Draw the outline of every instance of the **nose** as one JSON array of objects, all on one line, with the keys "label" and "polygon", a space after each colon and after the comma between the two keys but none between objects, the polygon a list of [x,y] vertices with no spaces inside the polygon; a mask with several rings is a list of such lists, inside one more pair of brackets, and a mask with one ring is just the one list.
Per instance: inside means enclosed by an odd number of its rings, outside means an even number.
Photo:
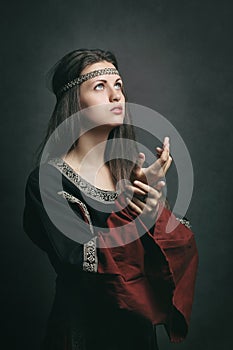
[{"label": "nose", "polygon": [[121,96],[122,94],[120,90],[116,90],[115,88],[111,88],[110,92],[109,93],[109,101],[112,102],[120,101],[121,100]]}]

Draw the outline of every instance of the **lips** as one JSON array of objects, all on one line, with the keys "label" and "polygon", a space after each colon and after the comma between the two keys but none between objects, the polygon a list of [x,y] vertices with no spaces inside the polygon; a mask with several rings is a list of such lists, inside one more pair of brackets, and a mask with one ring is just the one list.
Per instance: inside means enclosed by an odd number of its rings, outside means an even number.
[{"label": "lips", "polygon": [[114,113],[115,114],[121,114],[123,110],[123,107],[119,105],[120,106],[117,106],[113,107],[110,111]]}]

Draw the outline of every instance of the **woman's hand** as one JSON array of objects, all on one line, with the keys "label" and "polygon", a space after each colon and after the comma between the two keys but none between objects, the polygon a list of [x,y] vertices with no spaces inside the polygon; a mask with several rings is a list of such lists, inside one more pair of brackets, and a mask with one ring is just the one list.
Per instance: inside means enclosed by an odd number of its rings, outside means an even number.
[{"label": "woman's hand", "polygon": [[142,168],[143,164],[145,160],[145,156],[143,153],[139,153],[139,157],[136,165],[134,169],[131,177],[131,181],[138,180],[153,187],[155,187],[158,182],[159,181],[165,178],[165,176],[172,162],[172,158],[170,155],[170,148],[169,137],[164,137],[163,148],[156,147],[157,156],[157,160],[147,168]]},{"label": "woman's hand", "polygon": [[131,209],[139,215],[142,220],[149,224],[154,224],[157,216],[158,208],[158,203],[162,196],[162,189],[165,185],[165,181],[159,181],[155,188],[150,186],[149,185],[137,180],[135,180],[133,185],[127,185],[125,189],[126,189],[126,201],[130,209]]}]

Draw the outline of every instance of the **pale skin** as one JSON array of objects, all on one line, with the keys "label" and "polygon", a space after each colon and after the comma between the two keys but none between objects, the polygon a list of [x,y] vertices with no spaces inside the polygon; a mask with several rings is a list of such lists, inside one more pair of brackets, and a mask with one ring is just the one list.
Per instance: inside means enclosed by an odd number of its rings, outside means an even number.
[{"label": "pale skin", "polygon": [[[84,82],[80,86],[80,108],[84,109],[89,107],[96,106],[96,112],[98,115],[98,105],[104,105],[104,109],[101,110],[99,116],[93,115],[89,113],[84,121],[83,128],[93,126],[96,128],[86,132],[80,136],[77,147],[62,158],[85,179],[98,188],[115,191],[115,186],[109,169],[104,163],[105,142],[107,141],[109,133],[114,127],[123,123],[125,98],[121,88],[123,84],[120,76],[116,74],[111,75],[107,74],[98,76]],[[156,147],[156,150],[158,159],[152,165],[147,168],[142,168],[145,158],[143,153],[139,154],[138,161],[133,173],[133,184],[126,189],[132,193],[131,199],[127,199],[129,207],[137,213],[152,219],[156,219],[158,201],[161,199],[162,194],[161,190],[165,185],[165,181],[158,181],[164,177],[171,164],[172,160],[170,156],[169,143],[169,139],[165,137],[164,141],[163,148]],[[110,62],[102,61],[86,67],[81,74],[85,74],[98,69],[108,68],[115,68]],[[146,203],[135,196],[139,194],[148,196]],[[115,111],[110,110],[114,107],[116,107]],[[122,107],[122,111],[116,109]],[[93,173],[95,175],[93,184]]]},{"label": "pale skin", "polygon": [[[145,155],[142,153],[139,154],[137,165],[134,172],[133,177],[133,184],[126,186],[126,188],[131,198],[126,199],[128,204],[130,208],[142,217],[144,216],[153,221],[155,220],[157,215],[158,209],[158,203],[162,198],[162,189],[166,184],[164,180],[166,174],[172,162],[172,158],[170,155],[170,150],[169,137],[164,138],[163,148],[158,147],[156,148],[157,154],[158,159],[147,168],[142,168],[143,164],[145,160]],[[147,199],[143,201],[138,198],[137,195],[142,196],[146,195]]]},{"label": "pale skin", "polygon": [[[82,83],[80,86],[80,108],[82,109],[95,106],[98,113],[98,105],[106,105],[106,110],[104,110],[103,116],[90,115],[86,118],[84,128],[92,125],[95,129],[90,130],[80,136],[77,147],[65,157],[65,161],[85,179],[100,189],[115,191],[115,185],[108,167],[104,163],[104,155],[105,147],[104,142],[107,141],[109,133],[112,129],[114,127],[122,124],[124,116],[124,109],[120,115],[113,114],[110,110],[112,107],[117,105],[124,106],[125,98],[122,92],[122,81],[120,75],[110,75],[106,74],[94,78]],[[80,74],[85,74],[95,70],[106,68],[115,68],[110,62],[102,61],[86,67]],[[94,180],[93,178],[93,174],[95,174]]]}]

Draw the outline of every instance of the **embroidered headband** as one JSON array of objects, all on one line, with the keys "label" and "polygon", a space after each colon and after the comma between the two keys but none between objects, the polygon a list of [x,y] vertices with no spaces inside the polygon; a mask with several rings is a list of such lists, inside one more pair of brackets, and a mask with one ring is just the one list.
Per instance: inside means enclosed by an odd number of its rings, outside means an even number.
[{"label": "embroidered headband", "polygon": [[65,85],[59,90],[59,94],[60,94],[68,90],[73,87],[82,83],[83,82],[93,78],[97,76],[108,74],[115,74],[119,75],[119,73],[117,69],[115,68],[105,68],[103,69],[95,70],[91,72],[81,75],[77,78],[69,82]]}]

